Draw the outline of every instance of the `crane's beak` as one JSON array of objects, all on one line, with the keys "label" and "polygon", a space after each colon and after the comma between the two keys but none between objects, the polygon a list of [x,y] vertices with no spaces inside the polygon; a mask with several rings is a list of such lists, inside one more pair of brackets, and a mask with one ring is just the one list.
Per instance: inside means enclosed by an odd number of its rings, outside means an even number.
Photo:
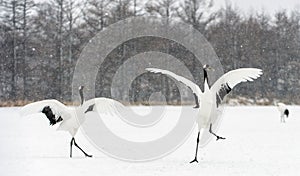
[{"label": "crane's beak", "polygon": [[209,71],[214,71],[216,70],[212,67],[210,66],[206,69]]}]

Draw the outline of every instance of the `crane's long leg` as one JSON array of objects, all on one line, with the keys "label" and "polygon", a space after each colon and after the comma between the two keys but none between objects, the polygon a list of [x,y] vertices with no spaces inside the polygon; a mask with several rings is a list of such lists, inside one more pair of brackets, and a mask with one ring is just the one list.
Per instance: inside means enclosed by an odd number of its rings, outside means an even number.
[{"label": "crane's long leg", "polygon": [[196,106],[192,108],[199,108],[200,107],[199,104],[198,98],[196,94],[194,92],[194,95]]},{"label": "crane's long leg", "polygon": [[75,138],[73,138],[74,140],[74,145],[84,153],[86,157],[92,157],[92,155],[88,155],[84,150],[79,147],[75,140]]},{"label": "crane's long leg", "polygon": [[281,116],[281,123],[285,123],[285,115],[283,113]]},{"label": "crane's long leg", "polygon": [[199,140],[200,130],[198,133],[197,140],[196,151],[195,155],[195,159],[190,162],[190,163],[197,162],[198,163],[197,157],[198,149]]},{"label": "crane's long leg", "polygon": [[72,146],[75,139],[74,140],[74,136],[71,140],[70,145],[70,156],[72,159]]},{"label": "crane's long leg", "polygon": [[212,130],[212,124],[210,124],[209,132],[218,138],[216,140],[222,139],[226,139],[227,138],[221,137],[215,134]]}]

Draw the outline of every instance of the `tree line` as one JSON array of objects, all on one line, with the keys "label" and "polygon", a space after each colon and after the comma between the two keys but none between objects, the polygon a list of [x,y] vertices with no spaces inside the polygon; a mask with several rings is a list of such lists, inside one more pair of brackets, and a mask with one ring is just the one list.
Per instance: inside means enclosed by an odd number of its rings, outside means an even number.
[{"label": "tree line", "polygon": [[[10,101],[31,101],[52,98],[71,102],[72,96],[71,88],[72,77],[76,62],[86,43],[98,33],[110,25],[124,19],[134,16],[155,16],[184,22],[191,25],[203,34],[211,44],[220,59],[225,71],[242,67],[255,67],[263,69],[264,75],[252,86],[242,85],[237,87],[233,95],[256,99],[265,98],[272,102],[275,98],[292,103],[300,103],[300,82],[299,78],[300,68],[300,12],[280,10],[273,15],[263,12],[259,12],[248,15],[242,15],[241,11],[229,4],[218,10],[214,10],[213,1],[207,0],[149,0],[145,2],[137,0],[51,0],[46,2],[36,3],[32,0],[2,0],[0,4],[0,98],[1,102]],[[173,81],[165,77],[158,79],[153,75],[142,75],[133,82],[129,93],[124,90],[118,90],[119,99],[128,99],[133,102],[144,102],[151,96],[150,92],[160,91],[165,95],[166,99],[170,104],[179,102],[179,93]],[[150,48],[159,48],[158,51],[178,55],[185,52],[179,45],[172,45],[168,42],[151,38],[125,42],[106,59],[112,66],[117,65],[126,57],[134,55],[138,46],[146,46]],[[104,70],[99,70],[96,87],[96,96],[111,96],[110,83],[116,68],[111,67]],[[157,87],[143,88],[146,79]],[[194,61],[190,59],[190,65],[195,65]]]}]

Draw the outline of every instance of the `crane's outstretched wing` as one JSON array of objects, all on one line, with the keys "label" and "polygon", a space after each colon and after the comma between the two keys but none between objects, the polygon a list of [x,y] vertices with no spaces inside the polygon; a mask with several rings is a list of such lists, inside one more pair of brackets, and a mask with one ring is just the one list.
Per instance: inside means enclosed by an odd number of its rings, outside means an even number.
[{"label": "crane's outstretched wing", "polygon": [[51,125],[55,125],[54,124],[63,120],[69,119],[71,115],[70,112],[69,108],[65,106],[65,105],[58,101],[53,99],[48,99],[50,100],[44,100],[28,104],[21,108],[20,113],[21,116],[27,116],[38,113],[42,113],[44,107],[48,114],[44,113],[50,122]]},{"label": "crane's outstretched wing", "polygon": [[215,82],[211,88],[211,91],[216,94],[216,98],[217,106],[223,101],[225,96],[231,91],[233,87],[242,82],[252,81],[255,79],[256,79],[262,75],[263,73],[261,69],[251,68],[243,68],[234,70],[228,72],[222,76]]},{"label": "crane's outstretched wing", "polygon": [[115,100],[108,98],[100,97],[102,98],[95,98],[84,102],[82,106],[84,113],[86,113],[92,111],[100,113],[117,114],[119,114],[124,110],[125,106],[121,103]]},{"label": "crane's outstretched wing", "polygon": [[174,73],[170,71],[154,68],[146,68],[147,71],[154,73],[160,73],[168,76],[184,84],[191,89],[194,94],[198,97],[199,100],[201,98],[198,96],[202,94],[202,92],[198,85],[187,79]]}]

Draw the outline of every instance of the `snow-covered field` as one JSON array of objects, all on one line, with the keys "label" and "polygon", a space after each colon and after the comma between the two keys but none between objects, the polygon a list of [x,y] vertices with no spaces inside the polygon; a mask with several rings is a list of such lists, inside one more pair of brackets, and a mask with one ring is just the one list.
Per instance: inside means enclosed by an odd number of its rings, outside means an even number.
[{"label": "snow-covered field", "polygon": [[275,107],[226,107],[222,123],[217,133],[222,136],[226,137],[226,140],[220,141],[212,140],[205,148],[200,148],[198,157],[199,163],[188,163],[193,159],[196,142],[196,128],[187,141],[177,150],[164,158],[149,162],[139,163],[125,162],[114,159],[106,155],[99,151],[90,144],[81,131],[78,132],[76,139],[79,145],[89,153],[93,154],[94,158],[86,158],[76,149],[74,149],[74,158],[69,158],[69,149],[70,135],[62,131],[55,131],[55,127],[49,127],[47,119],[41,118],[25,118],[18,115],[19,108],[0,108],[0,175],[6,176],[10,175],[17,176],[47,175],[51,176],[64,175],[101,175],[105,176],[112,175],[132,176],[147,175],[151,176],[156,175],[184,176],[201,175],[247,175],[251,176],[256,175],[296,175],[300,173],[300,117],[300,107],[296,106],[290,107],[290,117],[286,124],[281,124],[279,120],[279,113]]}]

